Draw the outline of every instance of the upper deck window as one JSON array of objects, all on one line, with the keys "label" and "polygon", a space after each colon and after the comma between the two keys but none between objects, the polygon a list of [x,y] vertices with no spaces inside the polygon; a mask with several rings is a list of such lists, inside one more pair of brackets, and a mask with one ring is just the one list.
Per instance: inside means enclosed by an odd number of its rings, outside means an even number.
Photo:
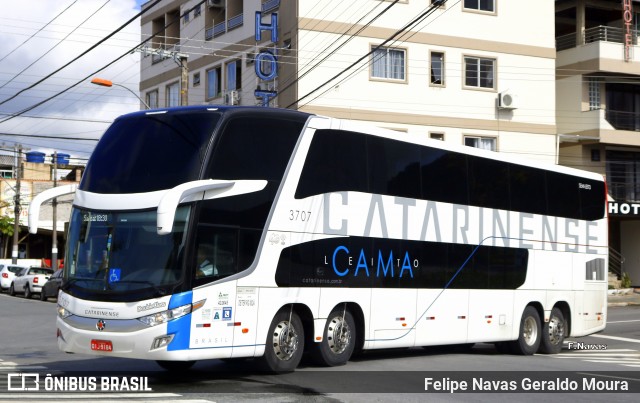
[{"label": "upper deck window", "polygon": [[182,110],[156,114],[137,114],[124,117],[115,121],[105,133],[98,144],[90,160],[80,186],[81,190],[97,193],[141,193],[167,189],[198,178],[209,140],[220,117],[219,112],[205,111]]}]

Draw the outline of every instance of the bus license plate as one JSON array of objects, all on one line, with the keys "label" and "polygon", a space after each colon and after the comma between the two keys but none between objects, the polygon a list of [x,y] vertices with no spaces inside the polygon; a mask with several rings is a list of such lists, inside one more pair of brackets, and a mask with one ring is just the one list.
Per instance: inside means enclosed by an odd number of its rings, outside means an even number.
[{"label": "bus license plate", "polygon": [[113,346],[111,341],[107,340],[91,340],[91,350],[98,351],[110,352],[113,351]]}]

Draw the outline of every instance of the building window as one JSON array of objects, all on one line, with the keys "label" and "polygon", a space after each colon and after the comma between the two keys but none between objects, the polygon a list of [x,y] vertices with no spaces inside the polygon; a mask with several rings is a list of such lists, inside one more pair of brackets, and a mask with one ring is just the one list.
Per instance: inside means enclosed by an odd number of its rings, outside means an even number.
[{"label": "building window", "polygon": [[590,111],[600,109],[600,80],[597,78],[587,77],[588,83],[589,109]]},{"label": "building window", "polygon": [[154,90],[146,93],[146,102],[150,109],[154,109],[159,107],[158,102],[158,90]]},{"label": "building window", "polygon": [[199,73],[194,73],[192,81],[192,85],[195,87],[200,85],[200,73],[198,72]]},{"label": "building window", "polygon": [[237,90],[241,89],[241,62],[238,60],[234,60],[236,61],[231,62],[226,65],[226,90]]},{"label": "building window", "polygon": [[444,77],[444,53],[440,52],[431,52],[430,57],[430,81],[431,85],[442,86],[445,84]]},{"label": "building window", "polygon": [[444,133],[440,132],[430,132],[429,135],[430,138],[436,140],[444,141]]},{"label": "building window", "polygon": [[194,10],[194,18],[200,16],[201,14],[201,5],[197,5]]},{"label": "building window", "polygon": [[180,105],[180,100],[179,81],[171,84],[167,85],[166,90],[166,103],[167,107],[172,107]]},{"label": "building window", "polygon": [[480,137],[464,136],[464,144],[467,146],[483,149],[485,150],[496,151],[496,138],[492,137]]},{"label": "building window", "polygon": [[465,75],[465,86],[469,87],[486,88],[494,89],[495,77],[495,59],[472,57],[464,57]]},{"label": "building window", "polygon": [[606,159],[606,180],[609,193],[615,200],[622,201],[640,201],[640,153],[629,151],[623,151],[607,150],[605,155]]},{"label": "building window", "polygon": [[219,66],[209,70],[206,72],[207,76],[207,89],[206,98],[209,99],[216,98],[221,96],[221,67]]},{"label": "building window", "polygon": [[190,20],[190,15],[189,13],[185,13],[183,16],[183,24],[185,24],[189,22]]},{"label": "building window", "polygon": [[464,0],[463,7],[466,9],[482,11],[491,12],[495,12],[495,0]]},{"label": "building window", "polygon": [[394,49],[381,47],[373,52],[372,56],[371,71],[371,76],[375,78],[391,79],[396,80],[405,80],[405,50],[399,49]]}]

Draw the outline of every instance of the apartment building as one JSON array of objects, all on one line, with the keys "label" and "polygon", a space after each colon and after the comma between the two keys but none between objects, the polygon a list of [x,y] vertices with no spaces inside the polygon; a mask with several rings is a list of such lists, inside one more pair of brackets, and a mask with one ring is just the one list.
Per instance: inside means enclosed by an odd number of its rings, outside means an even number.
[{"label": "apartment building", "polygon": [[141,18],[142,40],[152,37],[141,65],[140,95],[153,107],[208,104],[267,105],[365,122],[373,125],[447,141],[598,172],[606,176],[610,194],[612,263],[624,255],[624,265],[617,267],[630,273],[634,285],[640,285],[640,248],[634,247],[640,231],[640,166],[640,95],[637,43],[637,0],[537,0],[535,4],[514,0],[397,0],[325,0],[307,1],[285,0],[208,0],[199,6],[200,0],[164,0]]},{"label": "apartment building", "polygon": [[[179,105],[182,91],[188,91],[188,104],[229,104],[248,105],[265,104],[360,121],[405,132],[414,132],[435,138],[524,156],[554,163],[556,148],[553,14],[553,1],[543,0],[524,10],[519,2],[492,0],[450,0],[432,10],[434,1],[422,0],[381,1],[377,0],[321,0],[312,2],[289,0],[208,0],[197,8],[198,0],[165,0],[144,15],[141,23],[143,40],[155,34],[142,61],[140,92],[150,106],[157,107]],[[175,59],[151,52],[159,48],[188,57],[188,87],[180,88],[182,69]],[[256,30],[256,17],[263,29]]]},{"label": "apartment building", "polygon": [[559,163],[599,173],[606,177],[609,197],[611,264],[629,274],[633,285],[640,285],[640,189],[640,49],[638,45],[638,12],[640,8],[640,1],[622,0],[557,0],[556,5],[556,93]]}]

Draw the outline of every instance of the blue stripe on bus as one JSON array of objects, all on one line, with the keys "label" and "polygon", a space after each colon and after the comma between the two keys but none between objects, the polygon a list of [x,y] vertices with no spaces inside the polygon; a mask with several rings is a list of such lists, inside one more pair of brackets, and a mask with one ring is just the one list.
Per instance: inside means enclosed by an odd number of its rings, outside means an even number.
[{"label": "blue stripe on bus", "polygon": [[[167,327],[167,334],[174,334],[174,337],[172,341],[167,347],[167,351],[172,351],[189,349],[190,338],[191,320],[192,315],[190,314],[168,322]],[[178,307],[192,303],[193,297],[192,291],[188,291],[183,293],[172,295],[169,304],[169,309],[174,309]]]}]

